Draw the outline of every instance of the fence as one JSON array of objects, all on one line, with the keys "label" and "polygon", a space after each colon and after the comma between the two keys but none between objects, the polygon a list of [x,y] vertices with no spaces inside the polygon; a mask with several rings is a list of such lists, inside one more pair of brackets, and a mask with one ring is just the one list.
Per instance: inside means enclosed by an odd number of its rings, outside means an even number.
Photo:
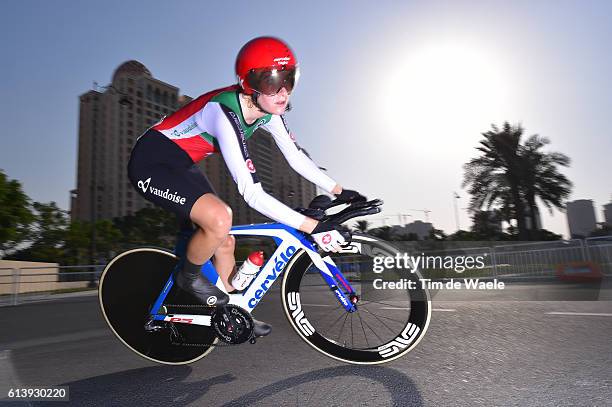
[{"label": "fence", "polygon": [[59,266],[54,263],[42,266],[0,267],[0,305],[16,305],[22,302],[46,298],[58,293],[89,288],[95,289],[104,266],[99,265],[95,266],[90,265],[74,266]]},{"label": "fence", "polygon": [[587,260],[600,265],[604,274],[608,275],[612,275],[612,236],[604,236],[585,239],[586,253],[588,257]]},{"label": "fence", "polygon": [[587,262],[591,263],[607,276],[612,276],[612,239],[584,240],[575,239],[568,241],[533,242],[526,243],[497,245],[488,247],[460,248],[446,249],[442,251],[427,251],[423,254],[429,256],[444,255],[453,258],[482,255],[485,259],[485,267],[478,275],[485,275],[495,277],[554,277],[559,266],[571,263],[580,263]]},{"label": "fence", "polygon": [[[485,268],[477,275],[482,276],[523,278],[528,277],[552,277],[560,265],[576,262],[590,262],[597,266],[604,275],[612,277],[612,235],[601,238],[577,239],[566,241],[534,242],[515,244],[502,244],[494,246],[479,245],[475,247],[449,248],[442,251],[424,251],[423,256],[441,256],[453,258],[482,255],[486,256]],[[55,292],[75,289],[96,288],[104,265],[62,266],[55,264],[49,264],[44,266],[28,267],[0,267],[0,305],[14,305],[31,299],[50,297]],[[356,272],[354,261],[346,257],[340,266],[347,273]],[[410,253],[415,250],[406,250]]]}]

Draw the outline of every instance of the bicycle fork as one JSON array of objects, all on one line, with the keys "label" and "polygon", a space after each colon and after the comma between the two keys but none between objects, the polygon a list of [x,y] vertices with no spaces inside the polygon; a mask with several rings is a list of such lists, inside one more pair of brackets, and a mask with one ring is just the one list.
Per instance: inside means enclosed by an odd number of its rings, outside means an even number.
[{"label": "bicycle fork", "polygon": [[326,257],[316,259],[312,259],[319,271],[322,277],[327,283],[334,294],[340,305],[344,307],[347,312],[355,312],[357,309],[357,304],[359,298],[355,291],[348,281],[344,276],[340,270],[329,256],[324,256]]}]

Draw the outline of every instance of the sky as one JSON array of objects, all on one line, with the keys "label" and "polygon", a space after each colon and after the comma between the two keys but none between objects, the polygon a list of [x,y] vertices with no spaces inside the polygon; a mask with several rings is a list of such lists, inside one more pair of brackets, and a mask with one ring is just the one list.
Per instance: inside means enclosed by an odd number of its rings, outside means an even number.
[{"label": "sky", "polygon": [[[400,213],[409,221],[426,219],[420,209],[427,209],[434,226],[449,233],[456,231],[453,192],[458,192],[459,224],[464,230],[470,226],[467,192],[461,188],[463,173],[462,165],[477,155],[475,148],[492,123],[522,124],[526,135],[537,134],[551,139],[547,150],[565,153],[572,159],[571,167],[560,169],[574,184],[570,199],[594,199],[597,219],[603,221],[602,206],[612,200],[612,134],[609,123],[612,100],[612,3],[604,1],[445,1],[321,1],[293,2],[116,1],[107,0],[98,2],[5,0],[0,18],[1,47],[0,82],[0,115],[3,125],[0,148],[0,167],[10,178],[19,180],[31,199],[42,202],[56,201],[59,206],[69,210],[69,191],[76,186],[78,96],[92,88],[93,81],[108,85],[117,66],[132,58],[145,64],[155,78],[179,87],[183,94],[194,96],[234,82],[234,62],[237,51],[248,40],[259,35],[274,35],[290,43],[300,62],[301,78],[292,96],[293,109],[286,117],[301,146],[343,186],[386,201],[383,214],[396,224]],[[541,205],[543,227],[568,237],[567,220],[561,211],[550,213]]]}]

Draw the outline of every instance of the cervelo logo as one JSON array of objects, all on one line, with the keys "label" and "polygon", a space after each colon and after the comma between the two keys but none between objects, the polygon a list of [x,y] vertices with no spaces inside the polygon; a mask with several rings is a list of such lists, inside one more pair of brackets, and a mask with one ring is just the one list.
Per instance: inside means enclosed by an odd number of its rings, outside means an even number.
[{"label": "cervelo logo", "polygon": [[289,62],[291,58],[289,57],[281,57],[277,58],[274,58],[274,62],[280,65],[287,65]]},{"label": "cervelo logo", "polygon": [[289,292],[287,297],[289,309],[291,310],[291,315],[297,326],[300,331],[306,336],[310,336],[314,333],[315,329],[310,323],[304,315],[301,305],[300,298],[300,294],[296,292]]},{"label": "cervelo logo", "polygon": [[286,251],[275,258],[272,263],[274,266],[272,269],[270,274],[266,275],[264,280],[256,290],[252,298],[249,299],[248,304],[248,308],[254,308],[263,296],[269,289],[272,283],[276,280],[280,273],[283,269],[291,256],[296,252],[296,248],[293,246],[289,246]]},{"label": "cervelo logo", "polygon": [[177,192],[171,193],[169,188],[163,191],[150,185],[151,181],[151,176],[146,181],[139,180],[137,184],[140,189],[145,193],[149,192],[149,193],[162,198],[168,200],[172,202],[179,203],[180,205],[184,205],[187,198],[179,196]]},{"label": "cervelo logo", "polygon": [[379,354],[384,358],[389,357],[400,352],[401,349],[405,349],[408,345],[414,341],[420,331],[419,327],[416,324],[408,323],[406,327],[398,337],[386,344],[379,346],[378,349]]}]

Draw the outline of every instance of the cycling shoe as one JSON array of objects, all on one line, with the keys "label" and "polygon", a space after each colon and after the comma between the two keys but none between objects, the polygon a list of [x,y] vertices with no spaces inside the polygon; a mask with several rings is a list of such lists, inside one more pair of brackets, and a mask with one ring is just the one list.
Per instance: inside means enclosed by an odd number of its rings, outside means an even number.
[{"label": "cycling shoe", "polygon": [[201,267],[189,267],[193,265],[189,265],[186,267],[181,267],[175,275],[175,282],[181,289],[191,294],[202,304],[213,306],[219,306],[227,304],[229,301],[229,296],[224,292],[214,285],[206,278],[201,274]]},{"label": "cycling shoe", "polygon": [[266,336],[271,332],[272,328],[272,326],[262,321],[257,320],[253,318],[254,326],[254,333],[256,337],[259,337]]}]

